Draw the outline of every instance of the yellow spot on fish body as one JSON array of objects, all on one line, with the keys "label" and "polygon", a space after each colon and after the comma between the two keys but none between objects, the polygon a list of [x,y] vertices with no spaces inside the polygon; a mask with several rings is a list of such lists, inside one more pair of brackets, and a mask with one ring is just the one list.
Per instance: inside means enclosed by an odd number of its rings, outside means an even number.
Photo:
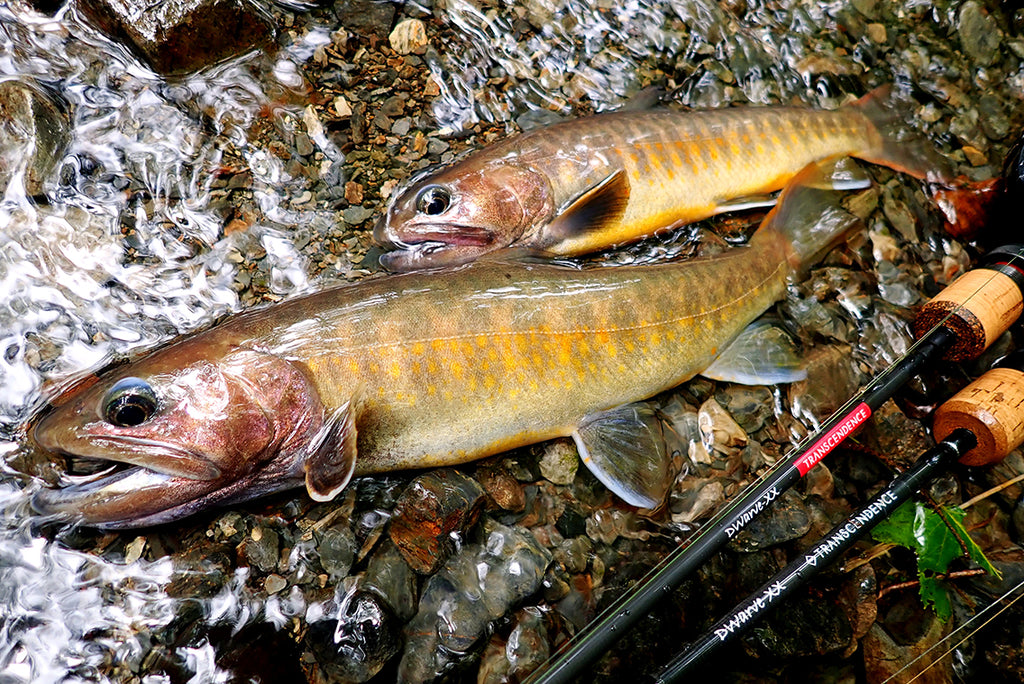
[{"label": "yellow spot on fish body", "polygon": [[411,350],[413,354],[422,355],[425,351],[425,345],[421,342],[417,342],[413,344],[413,345]]},{"label": "yellow spot on fish body", "polygon": [[400,365],[397,361],[393,361],[389,364],[388,371],[388,375],[394,379],[398,379],[401,375],[401,369]]}]

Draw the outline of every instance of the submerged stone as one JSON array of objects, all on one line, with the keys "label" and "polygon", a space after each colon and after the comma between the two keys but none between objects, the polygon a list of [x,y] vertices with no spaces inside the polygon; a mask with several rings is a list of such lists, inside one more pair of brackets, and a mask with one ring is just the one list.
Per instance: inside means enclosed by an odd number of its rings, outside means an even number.
[{"label": "submerged stone", "polygon": [[67,146],[70,136],[65,104],[57,102],[57,98],[33,83],[17,80],[0,81],[0,196],[4,193],[9,183],[21,174],[26,196],[41,196]]},{"label": "submerged stone", "polygon": [[466,546],[456,555],[427,583],[416,615],[406,628],[407,643],[399,669],[399,681],[412,683],[431,681],[446,671],[458,656],[468,651],[485,632],[489,624],[539,588],[551,556],[528,531],[488,521],[484,524],[484,542]]},{"label": "submerged stone", "polygon": [[378,595],[368,592],[358,591],[345,596],[336,611],[323,619],[311,623],[305,637],[305,641],[322,673],[328,681],[345,682],[365,682],[374,677],[397,652],[401,643],[400,624],[386,603]]},{"label": "submerged stone", "polygon": [[361,587],[379,595],[388,603],[402,621],[407,621],[416,613],[417,585],[417,576],[402,557],[395,545],[386,540],[374,553],[361,580]]},{"label": "submerged stone", "polygon": [[400,496],[394,511],[389,531],[391,538],[410,567],[422,574],[432,574],[442,565],[454,549],[452,534],[462,532],[474,524],[483,506],[485,496],[483,490],[477,482],[454,470],[440,469],[425,474],[415,479]]},{"label": "submerged stone", "polygon": [[84,15],[107,35],[126,44],[155,70],[163,74],[189,73],[245,52],[255,47],[269,43],[274,31],[270,20],[255,6],[244,0],[168,0],[139,4],[125,0],[81,0],[78,5]]}]

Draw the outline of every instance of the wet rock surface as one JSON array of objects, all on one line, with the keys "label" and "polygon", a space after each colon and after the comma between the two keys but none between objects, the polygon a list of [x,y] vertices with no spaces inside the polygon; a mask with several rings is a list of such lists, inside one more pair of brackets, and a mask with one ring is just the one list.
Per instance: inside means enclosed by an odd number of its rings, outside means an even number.
[{"label": "wet rock surface", "polygon": [[[172,527],[116,534],[52,526],[34,532],[19,470],[55,483],[63,468],[25,447],[20,427],[49,384],[205,325],[230,312],[378,270],[369,231],[390,196],[415,174],[529,126],[619,106],[651,84],[664,89],[668,106],[717,107],[746,102],[835,107],[886,82],[896,83],[899,116],[930,139],[970,182],[967,199],[999,191],[999,168],[1024,121],[1018,101],[1024,77],[1024,25],[1011,9],[973,0],[941,4],[643,3],[628,9],[601,2],[468,3],[450,0],[429,5],[362,2],[258,5],[267,49],[249,51],[243,32],[222,31],[238,61],[192,51],[188,66],[155,52],[145,60],[157,70],[198,72],[166,81],[140,72],[134,58],[111,49],[72,11],[49,23],[0,7],[11,45],[0,63],[1,85],[42,79],[70,105],[62,165],[38,167],[50,207],[25,201],[0,205],[0,373],[4,474],[0,480],[0,628],[11,680],[210,681],[261,676],[267,681],[518,681],[766,470],[828,413],[907,348],[914,308],[970,266],[985,247],[1014,239],[1012,222],[986,222],[987,204],[956,200],[973,217],[950,233],[925,184],[874,166],[875,188],[843,199],[865,228],[794,286],[776,312],[807,352],[810,380],[788,388],[745,388],[698,378],[658,400],[683,441],[686,464],[665,509],[644,517],[615,499],[578,462],[569,443],[540,445],[453,470],[363,478],[333,504],[315,504],[299,492],[203,515]],[[947,369],[918,383],[927,402],[907,395],[883,408],[876,422],[678,590],[595,668],[593,681],[623,681],[649,671],[855,508],[927,445],[927,408],[969,375]],[[720,667],[738,682],[879,681],[949,633],[916,599],[915,569],[910,555],[895,549],[849,571],[834,570],[725,657]],[[969,528],[1007,577],[1002,583],[953,577],[957,626],[1019,581],[1024,510],[1019,483],[972,507]],[[1020,608],[1010,610],[926,674],[936,681],[1021,680]],[[757,217],[714,221],[595,259],[608,265],[716,253],[749,232]],[[1024,471],[1017,454],[984,472],[959,469],[927,491],[933,499],[956,504]],[[194,3],[190,7],[250,9],[249,3]],[[185,29],[168,21],[170,46]],[[1017,347],[1017,330],[1001,346]]]},{"label": "wet rock surface", "polygon": [[183,74],[209,66],[257,47],[269,47],[273,30],[270,20],[249,0],[160,0],[142,5],[124,0],[80,0],[76,5],[87,18],[111,38],[122,41],[157,71],[164,74]]},{"label": "wet rock surface", "polygon": [[19,191],[31,197],[43,195],[48,183],[52,187],[54,173],[69,143],[69,126],[67,104],[59,101],[56,95],[47,92],[37,83],[28,80],[0,80],[0,195],[7,190],[12,181],[19,183]]},{"label": "wet rock surface", "polygon": [[454,536],[459,535],[475,523],[484,503],[484,491],[477,482],[456,471],[441,469],[426,474],[414,480],[398,499],[389,529],[390,537],[408,564],[421,574],[432,574],[443,565],[455,547]]}]

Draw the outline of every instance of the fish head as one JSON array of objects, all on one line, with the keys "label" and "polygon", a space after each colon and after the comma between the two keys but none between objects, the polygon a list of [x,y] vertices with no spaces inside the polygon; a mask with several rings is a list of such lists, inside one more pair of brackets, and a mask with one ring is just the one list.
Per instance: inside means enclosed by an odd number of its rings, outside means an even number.
[{"label": "fish head", "polygon": [[446,170],[414,182],[397,196],[374,228],[374,239],[390,251],[381,257],[381,264],[390,271],[405,271],[466,263],[488,252],[518,244],[529,235],[530,229],[549,220],[554,212],[550,183],[544,175],[524,166],[512,163],[475,164],[471,158]]},{"label": "fish head", "polygon": [[303,446],[322,424],[324,412],[318,396],[301,368],[274,355],[239,349],[225,355],[206,352],[201,345],[177,345],[97,379],[93,384],[67,397],[35,423],[32,433],[35,443],[49,452],[65,456],[73,467],[60,488],[39,490],[32,502],[39,513],[70,514],[88,525],[111,528],[157,524],[183,517],[215,503],[242,500],[301,483]]}]

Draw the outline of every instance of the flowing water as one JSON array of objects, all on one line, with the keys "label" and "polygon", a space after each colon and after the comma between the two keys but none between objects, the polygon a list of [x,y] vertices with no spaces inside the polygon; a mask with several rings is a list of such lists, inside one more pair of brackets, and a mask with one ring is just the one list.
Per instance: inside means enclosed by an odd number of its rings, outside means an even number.
[{"label": "flowing water", "polygon": [[[1012,10],[970,2],[888,2],[609,0],[438,0],[431,5],[387,6],[428,22],[430,43],[403,78],[426,85],[391,116],[395,125],[358,131],[334,98],[340,93],[357,117],[379,112],[391,83],[373,80],[390,24],[373,40],[342,25],[335,7],[267,6],[279,28],[279,49],[251,53],[186,77],[163,79],[66,8],[50,19],[18,3],[0,3],[0,80],[21,80],[59,95],[67,118],[67,144],[40,197],[28,197],[19,168],[0,203],[0,683],[87,681],[231,681],[223,644],[261,624],[292,635],[353,600],[351,587],[332,575],[326,587],[300,579],[311,549],[305,525],[292,523],[275,571],[302,580],[276,592],[241,561],[195,559],[173,530],[107,535],[53,525],[32,516],[27,502],[34,489],[65,476],[28,446],[25,422],[59,389],[99,367],[202,327],[240,309],[374,270],[368,230],[393,188],[413,171],[501,133],[570,115],[627,106],[653,85],[675,106],[716,107],[743,102],[831,107],[884,83],[894,83],[913,123],[975,180],[995,177],[1015,131],[1024,94],[1024,48]],[[945,234],[919,183],[876,169],[880,189],[867,200],[867,233],[782,308],[803,339],[847,344],[862,374],[882,367],[906,346],[909,308],[968,264],[969,250]],[[776,437],[798,436],[823,415],[814,395],[790,403],[785,391],[770,393]],[[180,539],[236,539],[236,515],[184,526]],[[350,501],[364,526],[380,531],[387,507]],[[522,542],[499,525],[473,557],[484,567],[491,547]],[[301,519],[309,503],[272,502],[268,514]],[[422,131],[431,145],[414,157],[411,127]],[[352,198],[346,185],[358,182],[366,199]],[[637,248],[660,255],[664,241]],[[1002,38],[990,48],[985,32]],[[688,526],[667,526],[669,536]]]}]

